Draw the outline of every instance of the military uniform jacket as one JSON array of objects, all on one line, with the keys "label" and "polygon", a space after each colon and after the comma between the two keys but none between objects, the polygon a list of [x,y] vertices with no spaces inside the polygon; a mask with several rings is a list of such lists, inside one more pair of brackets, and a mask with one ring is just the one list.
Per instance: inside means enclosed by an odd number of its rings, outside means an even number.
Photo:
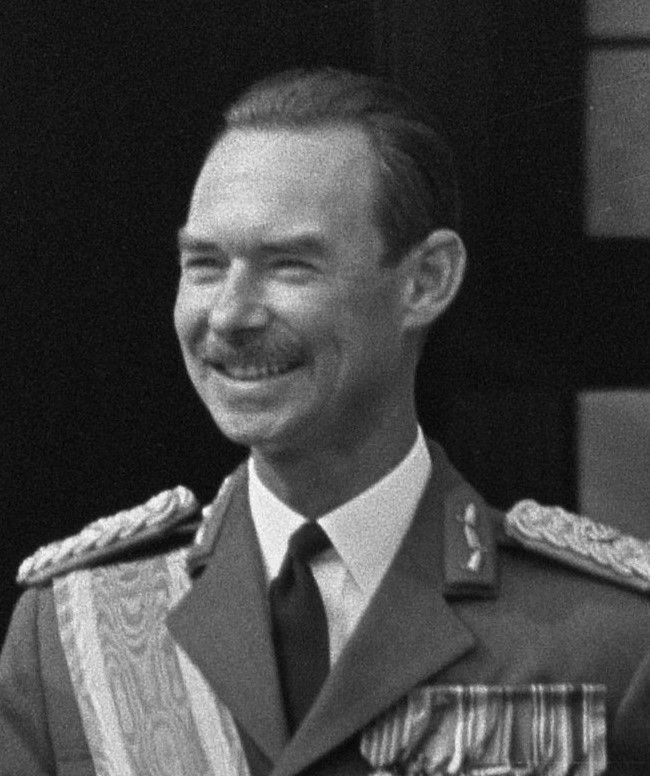
[{"label": "military uniform jacket", "polygon": [[[299,773],[452,774],[491,776],[501,774],[582,773],[570,759],[579,757],[591,687],[604,703],[602,718],[593,716],[595,741],[602,734],[611,776],[650,775],[650,608],[646,595],[627,586],[624,579],[605,580],[576,567],[571,558],[555,560],[525,546],[505,530],[504,516],[486,506],[450,465],[440,449],[431,444],[432,475],[411,526],[383,582],[294,738],[288,739],[274,659],[262,562],[249,510],[245,466],[232,477],[228,499],[207,542],[201,537],[192,556],[195,574],[190,588],[170,610],[158,613],[172,642],[180,647],[233,719],[250,776],[292,776]],[[51,583],[29,588],[18,603],[0,661],[0,776],[90,776],[103,770],[91,756],[62,643]],[[529,755],[514,754],[490,729],[490,712],[497,728],[512,730],[529,748]],[[148,773],[195,776],[192,767],[161,757]],[[566,766],[554,771],[536,751],[546,746],[555,762],[569,737],[574,751]],[[119,558],[110,561],[134,576],[143,560]],[[364,747],[364,758],[336,759],[347,747]],[[464,724],[451,724],[447,706]],[[558,707],[544,699],[563,698]]]}]

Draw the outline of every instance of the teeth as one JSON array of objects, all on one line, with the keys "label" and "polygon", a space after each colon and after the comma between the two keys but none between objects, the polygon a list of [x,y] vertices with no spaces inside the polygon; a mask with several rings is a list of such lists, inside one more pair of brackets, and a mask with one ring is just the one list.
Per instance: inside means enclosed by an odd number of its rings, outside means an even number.
[{"label": "teeth", "polygon": [[289,367],[275,364],[260,366],[230,366],[224,365],[223,370],[225,374],[234,379],[245,381],[252,381],[266,379],[270,377],[274,377],[289,371]]}]

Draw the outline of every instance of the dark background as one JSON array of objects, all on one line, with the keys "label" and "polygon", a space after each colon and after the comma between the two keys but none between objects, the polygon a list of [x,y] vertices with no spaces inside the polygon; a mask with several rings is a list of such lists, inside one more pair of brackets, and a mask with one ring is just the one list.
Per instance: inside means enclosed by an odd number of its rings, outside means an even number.
[{"label": "dark background", "polygon": [[460,300],[437,328],[422,367],[418,389],[423,426],[446,445],[454,461],[496,505],[506,506],[523,496],[575,506],[575,395],[582,387],[650,385],[646,340],[650,322],[650,261],[644,241],[586,239],[582,233],[584,66],[583,18],[576,0],[541,2],[518,0],[350,0],[273,2],[269,0],[106,0],[89,4],[42,0],[5,0],[0,7],[0,195],[2,199],[0,324],[2,333],[1,406],[2,543],[0,547],[0,637],[17,593],[12,581],[19,560],[45,542],[76,531],[88,520],[140,502],[155,492],[182,482],[207,500],[242,453],[222,440],[194,395],[177,350],[171,316],[176,280],[175,233],[222,106],[255,77],[290,66],[326,63],[390,75],[421,94],[442,117],[460,158],[467,216],[463,232],[470,249],[471,270]]}]

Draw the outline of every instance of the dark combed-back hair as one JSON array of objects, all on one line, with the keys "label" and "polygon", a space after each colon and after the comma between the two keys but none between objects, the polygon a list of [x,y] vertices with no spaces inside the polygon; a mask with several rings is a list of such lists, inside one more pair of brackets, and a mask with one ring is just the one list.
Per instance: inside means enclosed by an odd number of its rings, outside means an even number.
[{"label": "dark combed-back hair", "polygon": [[376,215],[386,243],[386,261],[398,261],[408,250],[422,241],[431,231],[441,228],[459,229],[460,199],[451,150],[431,119],[409,94],[399,87],[378,78],[332,68],[314,70],[293,70],[273,75],[253,85],[224,113],[224,128],[215,142],[227,131],[241,128],[306,130],[329,126],[357,126],[365,132],[377,157],[380,183],[376,205]]}]

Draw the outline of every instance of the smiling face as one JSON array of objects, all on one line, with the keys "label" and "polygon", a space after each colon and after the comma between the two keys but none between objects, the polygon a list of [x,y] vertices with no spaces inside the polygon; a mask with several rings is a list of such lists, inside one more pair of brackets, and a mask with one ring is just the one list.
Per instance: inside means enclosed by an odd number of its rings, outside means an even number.
[{"label": "smiling face", "polygon": [[297,452],[302,454],[325,448],[349,451],[377,433],[389,437],[411,409],[415,347],[403,324],[403,272],[399,266],[383,266],[384,241],[374,218],[377,162],[363,132],[354,128],[333,128],[301,132],[277,130],[232,130],[220,140],[206,161],[193,194],[187,223],[179,235],[181,275],[175,311],[175,323],[190,378],[220,429],[229,439],[264,453]]}]

